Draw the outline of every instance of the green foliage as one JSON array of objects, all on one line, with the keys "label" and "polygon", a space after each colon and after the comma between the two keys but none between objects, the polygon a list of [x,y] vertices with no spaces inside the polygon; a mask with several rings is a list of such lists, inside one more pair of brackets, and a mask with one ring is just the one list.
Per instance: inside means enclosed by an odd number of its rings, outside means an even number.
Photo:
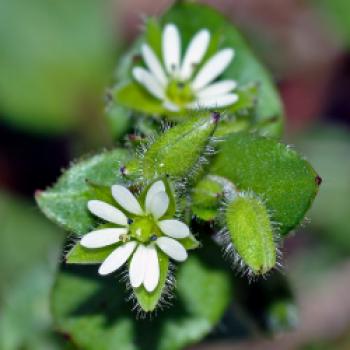
[{"label": "green foliage", "polygon": [[227,207],[225,214],[227,228],[234,248],[244,262],[254,274],[264,274],[274,267],[276,263],[276,246],[274,241],[276,237],[271,223],[269,214],[263,202],[258,198],[251,194],[244,194],[234,199]]},{"label": "green foliage", "polygon": [[51,188],[45,191],[41,191],[36,194],[36,199],[39,206],[46,216],[60,226],[67,230],[77,234],[84,234],[96,224],[96,219],[87,211],[87,201],[91,199],[99,199],[108,200],[105,193],[103,198],[101,198],[101,193],[97,193],[95,184],[101,186],[111,186],[122,181],[119,168],[128,158],[128,154],[126,150],[116,149],[117,150],[102,153],[78,162],[63,174],[55,185]]},{"label": "green foliage", "polygon": [[64,0],[57,2],[42,0],[3,0],[0,5],[0,94],[1,116],[14,125],[30,131],[45,132],[63,132],[76,125],[83,116],[87,108],[84,104],[91,106],[98,106],[112,68],[113,44],[111,30],[105,17],[106,3],[95,0]]},{"label": "green foliage", "polygon": [[209,170],[211,174],[219,175],[233,182],[239,191],[253,191],[266,202],[267,209],[270,211],[272,220],[280,224],[280,233],[285,234],[297,226],[304,217],[318,191],[319,177],[310,165],[299,155],[293,150],[277,141],[252,134],[240,133],[228,135],[222,145]]},{"label": "green foliage", "polygon": [[147,320],[136,320],[134,315],[129,305],[125,303],[125,292],[123,286],[112,277],[106,278],[97,278],[93,268],[72,266],[64,268],[59,274],[53,291],[52,308],[58,329],[72,337],[74,343],[87,350],[109,350],[117,345],[120,349],[145,350],[179,350],[203,338],[214,326],[218,322],[230,301],[232,290],[229,276],[226,271],[218,266],[203,261],[202,255],[197,256],[191,255],[186,263],[178,267],[176,296],[173,307],[162,311],[151,323]]}]

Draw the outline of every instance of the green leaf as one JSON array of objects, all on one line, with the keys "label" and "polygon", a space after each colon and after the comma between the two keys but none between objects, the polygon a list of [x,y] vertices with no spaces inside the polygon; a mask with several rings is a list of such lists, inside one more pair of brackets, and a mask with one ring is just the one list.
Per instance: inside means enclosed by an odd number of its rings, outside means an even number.
[{"label": "green leaf", "polygon": [[245,194],[237,197],[227,206],[225,214],[227,228],[235,250],[237,251],[243,261],[250,269],[255,274],[264,274],[274,267],[276,263],[276,249],[274,233],[269,214],[263,202],[252,194]]},{"label": "green leaf", "polygon": [[312,167],[298,153],[286,146],[274,140],[251,134],[240,133],[227,136],[211,166],[209,172],[227,178],[241,191],[252,191],[265,201],[267,208],[271,214],[272,220],[280,224],[280,233],[285,234],[297,226],[304,217],[318,191],[319,177]]},{"label": "green leaf", "polygon": [[155,290],[151,293],[146,290],[143,285],[135,289],[134,290],[135,295],[138,303],[142,310],[146,312],[150,312],[155,310],[157,306],[160,301],[163,294],[167,292],[166,290],[167,286],[166,287],[168,277],[169,265],[169,259],[167,255],[158,250],[158,258],[160,270],[160,274],[159,283]]},{"label": "green leaf", "polygon": [[[105,17],[106,3],[96,0],[63,0],[56,3],[44,0],[3,0],[0,6],[0,95],[1,117],[15,126],[37,132],[65,132],[84,120],[84,128],[88,127],[85,116],[89,111],[99,108],[104,90],[112,71],[114,43],[111,27]],[[94,118],[89,118],[90,125]]]},{"label": "green leaf", "polygon": [[145,178],[152,179],[161,175],[168,175],[176,177],[183,177],[189,174],[198,163],[206,148],[216,127],[217,123],[216,115],[199,118],[195,118],[169,129],[154,142],[146,152],[143,158],[143,175]]},{"label": "green leaf", "polygon": [[77,234],[84,234],[96,224],[96,219],[87,211],[87,201],[93,199],[112,200],[99,186],[110,186],[122,181],[122,179],[119,168],[128,158],[127,151],[119,149],[93,156],[85,160],[79,161],[63,174],[53,187],[45,191],[38,191],[36,194],[36,199],[40,208],[48,218],[65,229]]},{"label": "green leaf", "polygon": [[[269,135],[276,136],[281,135],[283,120],[283,111],[278,94],[267,71],[263,68],[237,30],[224,16],[208,6],[204,5],[181,1],[174,4],[159,20],[159,25],[154,18],[146,21],[146,33],[139,38],[120,63],[117,79],[118,83],[115,93],[115,103],[119,104],[140,112],[158,116],[163,114],[175,120],[179,119],[178,115],[165,110],[160,101],[150,96],[148,92],[141,87],[136,88],[137,83],[133,82],[131,71],[136,62],[131,58],[140,53],[140,47],[143,42],[147,42],[161,58],[161,27],[168,23],[175,23],[181,31],[182,51],[183,55],[191,39],[200,29],[207,28],[211,33],[211,41],[206,55],[203,62],[198,66],[198,70],[204,62],[219,50],[228,47],[235,49],[235,58],[223,74],[221,79],[232,79],[238,82],[238,90],[241,100],[235,105],[228,109],[232,113],[240,113],[247,109],[247,104],[254,105],[254,122],[274,119],[273,127],[266,131]],[[241,89],[249,85],[255,87],[259,84],[259,90],[255,89],[255,98],[251,99],[246,95],[241,93]],[[197,15],[195,21],[189,21],[188,18],[192,18],[193,14]]]},{"label": "green leaf", "polygon": [[[199,255],[191,254],[187,261],[178,266],[176,296],[173,307],[158,312],[156,317],[151,320],[136,319],[136,315],[130,310],[130,306],[125,301],[125,295],[124,284],[119,283],[112,277],[98,277],[94,268],[72,265],[64,267],[58,275],[52,296],[52,309],[58,330],[70,336],[76,345],[86,350],[109,350],[115,348],[116,343],[119,349],[134,350],[180,350],[202,339],[219,321],[230,302],[232,290],[230,278],[230,273],[223,269],[222,265],[212,264],[204,262],[203,251],[198,249]],[[215,256],[219,257],[218,249],[214,245],[210,253],[216,252]]]}]

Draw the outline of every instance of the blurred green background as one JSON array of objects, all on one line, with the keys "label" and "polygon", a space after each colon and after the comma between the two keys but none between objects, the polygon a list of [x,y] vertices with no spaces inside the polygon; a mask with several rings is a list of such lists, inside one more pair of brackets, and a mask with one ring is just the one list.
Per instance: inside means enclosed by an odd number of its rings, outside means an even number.
[{"label": "blurred green background", "polygon": [[[110,146],[128,129],[128,119],[119,109],[104,109],[118,56],[142,28],[141,14],[159,14],[170,5],[170,1],[132,0],[106,1],[96,0],[0,0],[0,263],[0,350],[73,349],[68,339],[55,333],[49,309],[49,296],[63,241],[63,234],[38,212],[33,199],[34,191],[51,184],[74,157]],[[286,275],[291,278],[300,309],[300,321],[294,331],[283,334],[276,339],[262,339],[257,332],[253,339],[243,339],[231,330],[225,330],[226,340],[212,338],[195,349],[350,349],[350,190],[350,2],[346,0],[288,0],[277,2],[273,0],[210,0],[201,2],[209,3],[229,16],[247,38],[253,48],[273,73],[284,102],[287,116],[285,141],[299,149],[323,178],[320,193],[304,225],[288,238],[284,247]]]}]

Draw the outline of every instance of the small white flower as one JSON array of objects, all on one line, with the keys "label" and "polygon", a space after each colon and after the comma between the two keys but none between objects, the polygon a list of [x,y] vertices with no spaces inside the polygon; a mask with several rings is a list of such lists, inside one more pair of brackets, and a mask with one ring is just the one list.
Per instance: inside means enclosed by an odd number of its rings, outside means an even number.
[{"label": "small white flower", "polygon": [[149,93],[162,102],[164,107],[169,110],[175,112],[185,109],[198,109],[219,108],[228,106],[233,104],[238,100],[238,96],[233,91],[237,85],[234,80],[224,80],[212,83],[216,78],[222,74],[231,62],[234,56],[234,50],[230,48],[226,48],[219,51],[208,60],[193,77],[197,67],[202,61],[208,48],[210,40],[210,33],[207,29],[203,29],[197,32],[191,40],[182,60],[181,59],[181,38],[177,27],[173,24],[167,24],[164,28],[162,35],[162,54],[163,62],[160,62],[153,50],[147,44],[143,44],[141,50],[142,56],[147,69],[140,67],[134,67],[132,72],[134,77]]},{"label": "small white flower", "polygon": [[187,225],[176,219],[162,219],[168,210],[169,200],[163,181],[157,181],[148,189],[143,207],[135,197],[126,187],[119,185],[112,186],[112,196],[124,211],[122,211],[111,205],[99,200],[89,200],[88,205],[89,211],[98,217],[110,223],[118,225],[118,227],[95,230],[83,236],[80,243],[83,247],[93,249],[109,246],[118,242],[123,242],[102,263],[98,271],[102,275],[110,274],[118,269],[131,258],[129,273],[130,280],[132,287],[137,288],[143,284],[147,291],[151,292],[157,287],[160,275],[157,249],[161,250],[171,258],[180,262],[187,259],[187,250],[176,240],[190,236],[190,231]]}]

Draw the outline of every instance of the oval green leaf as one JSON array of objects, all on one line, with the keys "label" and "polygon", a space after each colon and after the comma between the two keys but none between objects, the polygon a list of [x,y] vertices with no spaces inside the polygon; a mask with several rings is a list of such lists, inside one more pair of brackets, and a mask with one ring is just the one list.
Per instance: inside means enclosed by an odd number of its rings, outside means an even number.
[{"label": "oval green leaf", "polygon": [[318,191],[319,177],[315,171],[307,161],[291,148],[274,140],[247,133],[238,133],[227,136],[211,166],[210,173],[222,176],[233,182],[239,191],[252,191],[265,200],[273,220],[280,224],[280,233],[285,234],[297,226],[304,217],[306,212],[310,207]]}]

